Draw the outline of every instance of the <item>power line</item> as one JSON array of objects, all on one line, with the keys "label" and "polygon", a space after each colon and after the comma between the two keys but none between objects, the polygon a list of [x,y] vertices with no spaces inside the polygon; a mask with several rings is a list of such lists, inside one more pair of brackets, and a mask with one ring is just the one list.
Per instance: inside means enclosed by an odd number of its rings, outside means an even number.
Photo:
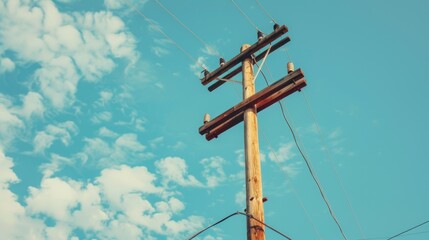
[{"label": "power line", "polygon": [[239,212],[234,212],[236,213],[233,213],[227,216],[213,224],[212,224],[209,226],[201,230],[195,234],[191,236],[191,237],[187,239],[190,240],[191,240],[207,230],[221,223],[231,217],[239,214]]},{"label": "power line", "polygon": [[[425,234],[429,233],[429,231],[423,231],[419,232],[415,232],[406,234],[405,233],[399,236],[402,236],[400,237],[407,236],[416,235]],[[355,240],[385,240],[389,237],[371,237],[367,238],[363,238],[357,239]]]},{"label": "power line", "polygon": [[143,19],[157,31],[161,34],[167,39],[171,42],[188,57],[194,62],[199,65],[199,66],[205,70],[207,70],[207,69],[203,64],[199,63],[199,61],[188,52],[175,41],[163,31],[161,29],[158,25],[154,24],[154,22],[150,19],[141,11],[135,6],[131,4],[132,3],[128,0],[124,0],[128,5],[129,7],[135,9],[133,10],[139,14],[139,15],[143,17]]},{"label": "power line", "polygon": [[186,240],[191,240],[193,239],[207,230],[219,224],[232,217],[236,215],[242,215],[248,217],[246,218],[251,218],[256,221],[270,229],[278,234],[283,237],[289,240],[292,240],[292,238],[291,238],[274,228],[262,221],[261,221],[258,219],[249,214],[238,211],[236,212],[231,214],[225,217],[213,224],[201,230]]},{"label": "power line", "polygon": [[[345,240],[347,240],[348,239],[345,234],[338,220],[335,215],[333,210],[319,181],[307,157],[303,151],[299,143],[298,142],[297,136],[294,131],[285,113],[285,110],[281,101],[279,101],[280,108],[284,119],[292,134],[295,143],[300,153],[303,158],[310,173],[325,203],[329,211],[331,216],[336,224],[341,234]],[[268,81],[266,78],[265,74],[263,74],[265,80],[268,85]]]},{"label": "power line", "polygon": [[268,17],[269,18],[273,21],[272,22],[276,24],[277,23],[274,19],[263,6],[258,0],[255,0],[260,8]]},{"label": "power line", "polygon": [[390,240],[395,238],[403,234],[419,227],[420,227],[425,224],[429,223],[429,219],[428,221],[426,221],[422,223],[408,229],[404,231],[389,238],[386,240]]},{"label": "power line", "polygon": [[308,111],[309,111],[313,119],[313,121],[316,127],[316,130],[320,138],[325,154],[326,154],[329,161],[331,167],[335,173],[336,178],[339,184],[341,190],[343,194],[346,199],[347,204],[351,211],[356,224],[357,224],[358,228],[359,231],[362,238],[366,238],[365,234],[363,232],[362,227],[357,217],[354,209],[349,198],[340,175],[334,163],[331,152],[330,152],[327,144],[325,138],[324,138],[319,125],[317,121],[316,116],[305,93],[301,91],[306,103]]},{"label": "power line", "polygon": [[158,0],[155,0],[156,3],[165,11],[171,16],[172,16],[175,21],[176,21],[183,27],[188,31],[200,42],[210,51],[211,51],[216,55],[221,58],[223,57],[220,54],[208,44],[200,37],[185,24],[174,14]]},{"label": "power line", "polygon": [[240,12],[247,20],[257,31],[261,31],[260,30],[257,26],[250,18],[239,6],[234,0],[231,0],[231,1]]},{"label": "power line", "polygon": [[292,239],[279,231],[272,227],[249,214],[240,212],[238,212],[239,214],[247,216],[249,218],[251,218],[256,221],[262,224],[278,234],[289,240],[293,240]]},{"label": "power line", "polygon": [[[311,218],[309,216],[308,212],[301,199],[299,196],[299,195],[295,188],[292,184],[291,178],[286,174],[285,175],[287,179],[288,179],[291,186],[292,191],[297,199],[301,207],[302,208],[307,219],[310,223],[312,227],[318,238],[318,239],[322,239],[320,235],[320,234]],[[261,132],[268,144],[269,148],[273,154],[278,163],[279,161],[279,159],[276,152],[273,149],[269,140],[262,130]]]}]

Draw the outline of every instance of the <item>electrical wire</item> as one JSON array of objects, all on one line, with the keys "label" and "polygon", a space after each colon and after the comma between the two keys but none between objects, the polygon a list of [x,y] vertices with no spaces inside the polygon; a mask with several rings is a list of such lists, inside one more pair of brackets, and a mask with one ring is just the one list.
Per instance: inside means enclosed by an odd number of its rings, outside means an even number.
[{"label": "electrical wire", "polygon": [[262,224],[273,231],[285,238],[289,240],[293,240],[291,238],[284,234],[279,231],[278,230],[263,222],[249,214],[238,211],[236,212],[231,214],[225,217],[213,224],[201,230],[189,238],[187,238],[187,240],[191,240],[193,239],[207,230],[219,224],[232,217],[236,215],[242,215],[248,217],[246,218],[251,218],[261,224]]},{"label": "electrical wire", "polygon": [[[300,198],[298,193],[294,186],[293,187],[291,179],[286,173],[285,175],[288,181],[289,179],[290,186],[295,197],[298,201],[301,207],[302,208],[307,219],[311,225],[318,238],[318,239],[322,239],[321,236],[314,223],[309,216],[308,212],[302,201],[302,199]],[[276,152],[274,151],[268,138],[263,131],[260,131],[264,137],[268,144],[268,146],[270,150],[273,154],[277,162],[280,162]]]},{"label": "electrical wire", "polygon": [[[257,67],[258,65],[258,70],[255,75],[254,78],[254,82],[262,69],[265,62],[270,52],[272,46],[270,43],[270,45],[266,52],[262,62],[260,66],[258,64]],[[256,64],[257,64],[256,60],[252,55],[252,57]]]},{"label": "electrical wire", "polygon": [[274,19],[263,6],[258,0],[254,0],[256,1],[258,5],[261,9],[268,17],[269,18],[273,21],[272,22],[276,24],[277,23]]},{"label": "electrical wire", "polygon": [[214,49],[208,44],[200,37],[185,24],[174,14],[158,0],[155,0],[156,3],[165,11],[171,16],[172,16],[175,21],[176,21],[183,27],[188,31],[200,42],[210,51],[211,51],[216,55],[221,58],[223,57]]},{"label": "electrical wire", "polygon": [[[423,231],[419,232],[415,232],[406,234],[405,233],[400,235],[401,237],[414,235],[427,234],[429,233],[429,231]],[[367,238],[363,238],[357,239],[355,240],[385,240],[389,237],[371,237]]]},{"label": "electrical wire", "polygon": [[238,210],[237,212],[231,214],[227,216],[213,224],[212,224],[209,226],[201,230],[195,234],[191,236],[191,237],[187,239],[190,240],[191,240],[199,235],[205,231],[221,223],[231,217],[239,214]]},{"label": "electrical wire", "polygon": [[234,0],[231,0],[231,1],[240,12],[247,20],[257,31],[261,31],[260,30],[257,26],[250,18],[239,6]]},{"label": "electrical wire", "polygon": [[361,225],[356,215],[356,213],[352,205],[349,197],[345,189],[343,182],[336,166],[335,166],[331,152],[330,152],[327,144],[325,138],[324,138],[318,123],[315,114],[305,93],[305,92],[301,91],[303,97],[304,97],[307,107],[308,111],[309,111],[314,123],[316,127],[316,130],[320,138],[324,151],[335,174],[337,181],[339,184],[341,190],[346,200],[348,206],[353,216],[354,220],[358,227],[361,237],[365,239],[366,237],[364,233]]},{"label": "electrical wire", "polygon": [[135,6],[131,4],[132,3],[128,0],[122,0],[125,1],[128,5],[128,6],[141,16],[142,16],[144,20],[167,39],[170,41],[180,50],[189,58],[198,65],[205,70],[207,70],[207,68],[202,64],[194,57],[187,51],[182,47],[168,35],[163,31],[162,31],[158,25],[154,24],[154,22],[150,19],[141,11]]},{"label": "electrical wire", "polygon": [[[297,135],[296,135],[294,130],[285,113],[285,110],[281,101],[279,101],[279,103],[282,115],[284,119],[292,134],[295,143],[300,153],[303,158],[306,165],[320,193],[323,200],[329,211],[331,216],[336,224],[342,236],[345,240],[348,240],[343,229],[338,220],[333,210],[319,181],[315,173],[313,168],[303,150],[298,142]],[[263,74],[265,80],[268,82],[266,78],[265,74]]]},{"label": "electrical wire", "polygon": [[279,231],[265,223],[256,218],[249,214],[241,212],[239,212],[237,213],[245,216],[249,218],[251,218],[261,224],[262,224],[278,234],[289,240],[293,240],[292,239]]},{"label": "electrical wire", "polygon": [[429,223],[429,219],[428,221],[426,221],[422,223],[408,229],[404,231],[389,238],[386,240],[390,240],[395,238],[405,233],[415,229],[424,225],[425,224]]},{"label": "electrical wire", "polygon": [[297,147],[306,164],[307,167],[313,179],[316,184],[323,199],[332,217],[340,231],[344,239],[347,240],[347,238],[338,220],[335,215],[333,210],[319,181],[307,157],[302,150],[299,144],[298,145],[297,137],[287,118],[285,114],[284,109],[282,102],[279,102],[282,114],[291,132]]}]

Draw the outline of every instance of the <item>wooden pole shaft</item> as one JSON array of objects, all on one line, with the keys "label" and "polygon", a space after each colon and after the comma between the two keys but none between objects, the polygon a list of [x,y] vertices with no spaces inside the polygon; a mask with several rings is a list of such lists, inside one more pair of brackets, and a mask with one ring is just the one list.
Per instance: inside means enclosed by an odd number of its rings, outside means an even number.
[{"label": "wooden pole shaft", "polygon": [[[255,106],[251,106],[244,111],[244,130],[245,160],[246,194],[246,205],[247,213],[263,222],[264,222],[263,200],[261,170],[258,135],[257,112]],[[245,58],[242,63],[243,85],[243,98],[244,100],[255,94],[255,88],[253,72],[253,63],[251,58]],[[264,225],[250,218],[247,218],[247,240],[265,240]],[[245,44],[241,47],[241,52],[245,51],[251,45]]]}]

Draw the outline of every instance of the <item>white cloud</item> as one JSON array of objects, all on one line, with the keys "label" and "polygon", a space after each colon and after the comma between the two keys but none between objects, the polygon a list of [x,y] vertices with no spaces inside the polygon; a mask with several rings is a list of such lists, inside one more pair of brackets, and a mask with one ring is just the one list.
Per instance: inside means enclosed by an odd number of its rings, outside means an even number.
[{"label": "white cloud", "polygon": [[299,172],[299,164],[300,166],[302,162],[298,162],[294,163],[291,163],[280,167],[281,171],[282,171],[287,175],[288,179],[295,177]]},{"label": "white cloud", "polygon": [[61,169],[63,165],[69,165],[73,164],[73,161],[71,159],[63,157],[57,154],[52,154],[51,156],[51,160],[49,163],[45,163],[39,166],[43,174],[44,178],[47,178],[52,176]]},{"label": "white cloud", "polygon": [[73,181],[67,182],[59,178],[46,178],[42,180],[40,189],[34,187],[30,187],[29,190],[30,196],[25,200],[28,205],[28,210],[33,214],[37,214],[42,213],[48,216],[60,221],[64,221],[70,217],[70,211],[73,207],[77,207],[78,203],[78,192],[81,187],[80,183]]},{"label": "white cloud", "polygon": [[29,91],[26,96],[23,97],[23,107],[17,110],[17,114],[18,114],[28,119],[33,115],[38,116],[43,116],[43,114],[45,110],[45,108],[42,102],[43,98],[40,94],[33,92]]},{"label": "white cloud", "polygon": [[208,55],[215,56],[219,56],[219,52],[215,46],[211,45],[204,45],[206,46],[202,49],[203,53],[204,53]]},{"label": "white cloud", "polygon": [[268,155],[269,159],[274,162],[279,163],[287,161],[295,157],[296,155],[292,150],[295,145],[294,142],[288,142],[290,143],[283,144],[282,143],[278,149],[279,150],[271,150]]},{"label": "white cloud", "polygon": [[108,111],[104,111],[94,114],[91,118],[91,122],[95,124],[98,124],[103,122],[107,122],[111,120],[112,118],[112,113]]},{"label": "white cloud", "polygon": [[169,54],[170,53],[167,49],[157,46],[153,47],[152,48],[152,53],[153,51],[155,55],[159,57],[161,57]]},{"label": "white cloud", "polygon": [[12,103],[9,98],[1,94],[0,95],[0,147],[4,147],[15,138],[16,134],[18,130],[23,128],[24,124],[22,120],[17,117],[13,112],[10,107],[11,107]]},{"label": "white cloud", "polygon": [[195,75],[195,76],[200,77],[202,76],[202,71],[205,69],[207,69],[207,66],[205,64],[206,58],[204,57],[198,57],[198,58],[195,63],[190,65],[190,68]]},{"label": "white cloud", "polygon": [[107,142],[108,139],[104,140],[99,138],[85,138],[84,141],[86,143],[82,152],[78,155],[84,163],[89,159],[93,160],[95,164],[101,167],[112,166],[118,165],[122,163],[137,162],[152,156],[152,154],[148,152],[145,152],[146,147],[139,142],[136,134],[129,133],[121,135],[114,140],[114,142]]},{"label": "white cloud", "polygon": [[338,128],[334,130],[330,133],[329,132],[328,139],[333,140],[333,139],[337,139],[342,135],[342,131],[341,128]]},{"label": "white cloud", "polygon": [[235,195],[235,203],[239,206],[241,207],[245,207],[246,205],[246,192],[245,194],[244,190],[242,190],[238,192]]},{"label": "white cloud", "polygon": [[9,58],[1,58],[0,56],[0,74],[7,72],[10,72],[14,70],[15,68],[15,63]]},{"label": "white cloud", "polygon": [[55,140],[60,140],[66,147],[71,143],[72,135],[76,135],[78,131],[78,127],[74,122],[70,121],[65,121],[67,122],[60,123],[56,125],[50,124],[46,127],[44,131],[41,131],[37,133],[33,141],[34,153],[43,153],[47,149],[51,147]]},{"label": "white cloud", "polygon": [[101,106],[106,106],[111,100],[113,96],[113,93],[109,91],[102,91],[99,93],[100,97],[99,99],[96,103],[96,105]]},{"label": "white cloud", "polygon": [[111,9],[118,9],[123,7],[124,3],[123,1],[111,0],[104,0],[104,5],[105,3],[106,8]]},{"label": "white cloud", "polygon": [[182,149],[186,147],[186,144],[184,142],[180,141],[177,141],[179,142],[175,142],[177,143],[173,145],[172,148],[177,150],[178,149]]},{"label": "white cloud", "polygon": [[101,127],[98,132],[99,135],[104,137],[113,138],[117,138],[119,136],[118,133],[115,132],[105,127]]},{"label": "white cloud", "polygon": [[0,188],[7,187],[11,183],[15,183],[19,181],[19,180],[15,173],[14,173],[12,169],[14,165],[13,166],[13,162],[11,158],[6,156],[2,150],[0,148]]},{"label": "white cloud", "polygon": [[101,172],[101,176],[97,178],[97,182],[100,186],[108,202],[113,208],[117,209],[121,209],[125,207],[123,203],[125,195],[132,193],[159,194],[163,193],[163,188],[156,186],[154,182],[156,180],[156,176],[148,171],[146,167],[134,167],[134,168],[124,165],[122,165],[117,168],[106,169]]},{"label": "white cloud", "polygon": [[156,162],[155,164],[159,172],[162,176],[165,184],[171,183],[176,183],[182,186],[202,186],[202,183],[197,180],[194,176],[188,174],[187,170],[187,166],[185,160],[181,158],[175,157],[167,157]]},{"label": "white cloud", "polygon": [[132,111],[130,115],[131,115],[131,117],[130,121],[126,122],[127,121],[121,121],[115,122],[116,125],[123,126],[132,126],[134,129],[142,132],[145,131],[144,124],[146,122],[145,119],[138,117],[138,113],[136,111]]},{"label": "white cloud", "polygon": [[150,146],[153,148],[157,148],[159,144],[160,144],[164,141],[164,137],[158,137],[150,141]]},{"label": "white cloud", "polygon": [[[203,227],[204,218],[193,215],[181,219],[179,215],[185,208],[185,204],[174,195],[181,195],[176,191],[172,192],[168,189],[157,185],[156,176],[143,166],[132,167],[124,165],[113,168],[104,169],[96,179],[84,182],[56,177],[46,176],[41,181],[40,186],[29,187],[29,194],[25,199],[26,205],[21,205],[17,200],[17,196],[9,190],[9,184],[17,182],[18,178],[12,169],[13,165],[13,160],[0,151],[0,196],[2,200],[0,207],[0,229],[3,238],[10,239],[78,239],[71,233],[80,229],[86,238],[116,239],[157,239],[161,237],[168,239],[181,239]],[[47,216],[52,222],[48,225],[44,220]]]},{"label": "white cloud", "polygon": [[[135,50],[136,42],[133,36],[125,30],[125,26],[121,19],[109,12],[88,12],[84,14],[76,13],[69,14],[60,12],[51,0],[39,1],[17,1],[9,0],[4,4],[0,4],[0,26],[0,46],[3,51],[10,50],[20,62],[36,63],[41,67],[34,72],[35,79],[44,97],[58,110],[74,104],[78,81],[82,79],[90,81],[97,81],[105,74],[111,72],[115,65],[113,58],[120,58],[127,59],[132,65],[138,60],[138,54]],[[1,58],[2,71],[11,71],[14,67],[14,59]]]},{"label": "white cloud", "polygon": [[210,188],[218,186],[221,183],[226,180],[226,176],[224,170],[223,171],[223,166],[226,162],[223,158],[219,157],[213,157],[209,158],[206,158],[200,161],[201,164],[204,165],[204,169],[202,173],[203,177],[207,180],[206,186]]},{"label": "white cloud", "polygon": [[245,165],[245,161],[244,150],[242,149],[238,149],[240,150],[236,150],[235,153],[237,156],[237,162],[239,166],[244,167]]},{"label": "white cloud", "polygon": [[61,56],[56,58],[53,58],[42,63],[42,67],[35,72],[35,77],[39,84],[41,90],[44,95],[50,100],[54,107],[61,109],[62,108],[70,105],[74,102],[75,94],[77,89],[77,85],[79,78],[78,74],[74,66],[73,60],[67,56]]}]

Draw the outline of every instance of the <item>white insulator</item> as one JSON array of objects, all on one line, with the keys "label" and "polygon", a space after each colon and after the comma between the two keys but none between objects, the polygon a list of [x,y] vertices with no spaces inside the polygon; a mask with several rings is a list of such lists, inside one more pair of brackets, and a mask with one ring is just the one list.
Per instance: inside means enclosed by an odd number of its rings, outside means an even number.
[{"label": "white insulator", "polygon": [[294,66],[293,62],[288,62],[287,65],[287,72],[290,73],[294,71]]},{"label": "white insulator", "polygon": [[210,120],[210,116],[207,112],[204,116],[204,124],[208,123]]}]

